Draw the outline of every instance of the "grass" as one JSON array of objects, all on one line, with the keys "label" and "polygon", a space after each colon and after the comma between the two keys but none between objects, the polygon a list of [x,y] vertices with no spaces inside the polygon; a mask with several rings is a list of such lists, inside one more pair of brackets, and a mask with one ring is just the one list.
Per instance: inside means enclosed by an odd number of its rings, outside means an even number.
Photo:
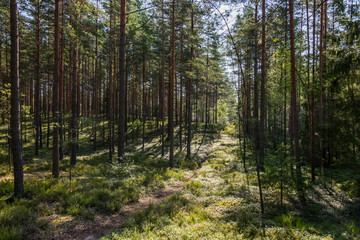
[{"label": "grass", "polygon": [[[114,155],[113,164],[109,163],[106,139],[102,139],[102,126],[106,125],[105,121],[98,124],[98,137],[97,150],[93,151],[93,142],[88,138],[92,136],[92,122],[83,117],[79,140],[79,146],[76,166],[72,167],[72,177],[70,182],[69,175],[70,168],[67,153],[67,139],[64,143],[65,159],[60,161],[60,179],[51,178],[51,149],[45,148],[41,149],[39,155],[34,157],[33,129],[29,125],[26,129],[27,141],[23,143],[24,161],[24,177],[25,199],[12,199],[13,189],[12,171],[9,171],[5,137],[7,128],[0,129],[0,228],[0,239],[18,239],[30,235],[60,227],[65,226],[67,222],[73,222],[79,220],[90,220],[99,214],[111,214],[120,211],[123,205],[137,201],[141,196],[146,195],[168,186],[176,185],[194,172],[201,160],[198,154],[203,154],[215,133],[208,133],[204,135],[199,126],[199,133],[195,133],[193,143],[195,148],[200,148],[199,152],[194,155],[194,160],[185,160],[185,154],[181,151],[177,152],[175,156],[176,168],[170,169],[167,157],[161,158],[161,147],[155,123],[148,121],[147,126],[145,150],[141,151],[141,139],[135,138],[133,143],[129,137],[125,161],[121,164],[117,164]],[[42,132],[46,134],[45,127]]]},{"label": "grass", "polygon": [[[270,186],[270,182],[265,182],[266,189],[264,191],[266,212],[264,216],[260,214],[256,176],[253,161],[248,161],[248,171],[244,172],[242,160],[237,157],[237,139],[228,135],[222,135],[216,142],[208,160],[203,165],[197,176],[186,184],[181,192],[162,202],[158,205],[149,207],[146,211],[139,212],[116,230],[101,239],[107,240],[128,239],[305,239],[359,239],[359,221],[354,221],[349,217],[342,218],[329,212],[325,201],[316,203],[309,201],[309,205],[301,209],[297,204],[290,201],[293,191],[288,183],[286,203],[280,206],[278,199],[278,193],[274,191],[278,185]],[[262,175],[263,179],[268,179],[276,174],[276,169],[267,169]],[[316,189],[309,189],[309,198],[313,195]],[[270,161],[279,161],[275,157]],[[275,164],[269,164],[274,168]]]},{"label": "grass", "polygon": [[[206,153],[217,131],[216,125],[209,125],[206,132],[202,123],[198,123],[197,131],[192,140],[192,160],[187,159],[183,149],[176,148],[175,161],[175,168],[170,169],[167,156],[161,158],[161,146],[159,142],[159,133],[154,122],[147,122],[146,142],[143,150],[141,141],[138,137],[139,124],[135,123],[129,128],[134,130],[129,136],[125,159],[122,164],[117,164],[114,155],[113,164],[109,163],[106,139],[102,139],[102,126],[107,123],[103,122],[98,125],[99,131],[97,150],[93,151],[93,144],[88,137],[92,135],[91,121],[83,120],[77,162],[76,166],[72,168],[72,180],[69,179],[69,160],[67,156],[60,163],[60,179],[51,178],[51,149],[43,148],[38,157],[33,156],[33,141],[24,142],[25,167],[24,165],[26,199],[12,199],[13,188],[12,173],[8,171],[6,143],[3,137],[0,142],[0,239],[17,239],[58,228],[66,228],[68,222],[90,221],[98,215],[107,215],[119,212],[124,205],[136,201],[142,196],[151,194],[162,188],[175,185],[195,173],[195,168],[202,167],[195,177],[186,183],[181,191],[164,200],[159,204],[150,206],[144,211],[140,211],[103,239],[360,239],[360,201],[356,198],[359,184],[353,177],[353,170],[346,168],[338,168],[330,172],[326,169],[327,187],[332,183],[333,188],[324,188],[319,184],[311,184],[305,181],[308,201],[306,206],[301,206],[296,197],[296,190],[291,169],[295,161],[288,156],[283,162],[284,205],[279,203],[280,171],[282,149],[276,152],[267,152],[265,158],[265,171],[261,173],[265,203],[265,214],[261,216],[258,198],[258,187],[254,157],[249,143],[246,154],[246,171],[244,171],[242,155],[238,148],[237,127],[233,125],[224,126],[208,157]],[[303,174],[309,179],[310,169],[303,167]],[[28,127],[27,140],[32,139],[33,130]],[[0,135],[4,136],[7,128],[0,128]],[[208,160],[202,162],[206,155]]]}]

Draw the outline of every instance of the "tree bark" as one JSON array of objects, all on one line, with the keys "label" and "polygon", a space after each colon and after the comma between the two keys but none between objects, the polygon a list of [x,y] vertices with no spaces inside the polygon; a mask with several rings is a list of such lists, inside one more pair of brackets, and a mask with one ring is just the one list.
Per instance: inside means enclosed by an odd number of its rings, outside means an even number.
[{"label": "tree bark", "polygon": [[59,178],[59,125],[58,127],[59,119],[58,115],[59,109],[59,90],[58,86],[59,82],[59,0],[55,0],[55,12],[54,35],[54,64],[53,97],[52,109],[53,111],[53,145],[52,156],[53,160],[52,165],[52,174],[55,178]]},{"label": "tree bark", "polygon": [[62,18],[61,17],[62,24],[61,28],[60,41],[60,59],[59,80],[59,159],[62,160],[63,158],[63,149],[64,133],[63,128],[64,122],[63,120],[64,108],[64,58],[65,37],[64,36],[65,20],[65,16],[64,12],[65,6],[64,0],[62,0],[61,2],[62,9],[61,7],[62,14],[61,12]]},{"label": "tree bark", "polygon": [[[256,156],[258,154],[259,146],[259,117],[258,110],[259,112],[258,101],[258,51],[258,37],[257,26],[255,26],[254,33],[254,104],[253,112],[254,122],[254,142],[255,152]],[[254,22],[257,23],[258,21],[258,0],[255,0],[255,13]]]},{"label": "tree bark", "polygon": [[39,146],[41,126],[41,122],[40,95],[40,40],[41,42],[40,35],[40,0],[37,0],[37,12],[36,21],[37,19],[36,26],[36,46],[37,50],[36,59],[36,68],[35,89],[35,119],[34,117],[35,123],[35,128],[36,132],[35,139],[35,155],[39,155]]},{"label": "tree bark", "polygon": [[[180,69],[180,91],[179,116],[179,146],[180,152],[182,149],[182,137],[183,131],[182,127],[183,123],[183,78],[182,69]],[[183,62],[183,40],[182,29],[181,32],[181,44],[180,49],[181,47],[180,59],[181,65]]]},{"label": "tree bark", "polygon": [[165,133],[165,87],[165,28],[164,17],[163,0],[162,1],[161,7],[162,15],[162,71],[161,84],[160,89],[161,87],[160,94],[160,108],[162,125],[161,128],[161,134],[162,152],[162,157],[164,156],[165,146],[165,141],[164,137]]},{"label": "tree bark", "polygon": [[265,84],[266,78],[265,80],[266,74],[265,58],[266,54],[266,36],[265,19],[266,5],[265,0],[262,0],[262,49],[261,70],[261,93],[260,112],[261,110],[260,116],[259,143],[260,150],[259,153],[259,165],[260,169],[264,170],[264,149],[265,141],[264,137],[265,125],[264,127],[265,121],[265,114],[266,116],[265,109]]},{"label": "tree bark", "polygon": [[172,3],[172,8],[171,29],[170,50],[171,51],[170,62],[169,90],[168,95],[168,126],[169,130],[170,150],[169,156],[170,166],[171,168],[174,167],[174,161],[173,157],[174,153],[174,121],[173,117],[174,111],[174,88],[175,66],[175,0],[173,0]]},{"label": "tree bark", "polygon": [[119,65],[119,121],[118,136],[119,134],[118,141],[118,161],[121,162],[124,155],[125,149],[124,150],[125,144],[125,138],[126,120],[125,116],[126,106],[126,98],[125,94],[126,82],[126,28],[126,0],[121,0],[121,5],[120,40],[120,47],[119,52],[120,50]]},{"label": "tree bark", "polygon": [[291,68],[291,108],[293,135],[294,141],[294,145],[296,164],[296,176],[298,192],[301,202],[304,203],[305,201],[305,196],[303,190],[303,186],[301,172],[300,153],[299,148],[298,125],[297,97],[297,89],[296,77],[295,54],[295,45],[294,22],[294,4],[293,0],[289,0],[289,4],[290,26],[290,34]]},{"label": "tree bark", "polygon": [[142,119],[143,123],[142,132],[142,151],[144,151],[145,139],[145,134],[146,116],[146,92],[145,88],[146,76],[146,64],[145,51],[143,48],[143,58],[142,75],[143,79],[142,84]]},{"label": "tree bark", "polygon": [[113,92],[113,78],[112,74],[113,72],[112,59],[113,41],[112,37],[113,33],[112,16],[113,16],[113,2],[114,1],[110,0],[110,24],[109,45],[109,96],[109,115],[108,119],[109,123],[109,162],[112,162],[113,154],[114,143],[113,142]]},{"label": "tree bark", "polygon": [[21,197],[24,195],[23,176],[23,169],[22,146],[20,132],[20,105],[19,101],[20,97],[19,87],[20,89],[19,74],[19,47],[18,24],[18,5],[17,0],[10,0],[10,26],[11,48],[11,68],[10,66],[11,74],[11,103],[10,122],[11,144],[11,150],[13,158],[14,170],[14,195],[17,197]]},{"label": "tree bark", "polygon": [[308,118],[309,132],[308,130],[309,138],[309,153],[311,160],[311,178],[312,182],[315,182],[315,163],[314,144],[313,131],[312,118],[312,114],[311,107],[312,109],[311,102],[311,95],[310,76],[310,40],[309,36],[310,32],[309,21],[309,5],[308,0],[306,0],[306,11],[307,31],[307,55],[308,53],[307,60],[307,91],[308,111]]},{"label": "tree bark", "polygon": [[[70,152],[70,164],[74,166],[75,164],[76,166],[77,144],[77,119],[78,115],[77,110],[78,112],[77,95],[78,71],[78,40],[76,36],[75,38],[75,42],[73,50],[73,70],[72,85],[71,104],[72,114],[70,124],[71,133]],[[73,25],[74,26],[74,30],[77,31],[77,14],[75,13]]]},{"label": "tree bark", "polygon": [[[188,126],[187,131],[187,153],[186,158],[190,159],[191,157],[191,137],[192,133],[191,131],[192,119],[192,115],[191,96],[192,80],[192,76],[190,76],[188,80],[187,99],[187,122]],[[191,42],[190,51],[190,73],[194,72],[193,71],[193,62],[192,64],[193,58],[193,53],[194,51],[193,46],[193,42]],[[191,34],[195,33],[194,32],[194,17],[193,4],[193,0],[192,0],[191,13]]]}]

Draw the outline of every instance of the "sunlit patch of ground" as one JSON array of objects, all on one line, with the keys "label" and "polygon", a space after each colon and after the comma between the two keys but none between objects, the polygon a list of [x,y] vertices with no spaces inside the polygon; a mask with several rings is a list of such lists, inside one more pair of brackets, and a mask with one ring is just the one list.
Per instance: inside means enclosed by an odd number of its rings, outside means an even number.
[{"label": "sunlit patch of ground", "polygon": [[[327,215],[334,220],[338,219],[338,222],[326,222],[331,225],[325,228],[322,224],[313,222],[303,214],[305,210],[292,204],[290,199],[293,195],[292,191],[287,191],[286,204],[281,207],[278,202],[278,193],[272,189],[268,191],[264,190],[266,213],[263,217],[260,213],[260,209],[255,169],[251,162],[247,162],[248,172],[244,172],[242,160],[238,158],[236,152],[239,140],[228,135],[223,135],[216,140],[208,159],[203,164],[201,169],[195,178],[188,182],[180,193],[172,198],[165,200],[157,206],[152,206],[148,209],[138,213],[135,217],[130,219],[118,229],[102,239],[305,239],[356,239],[360,234],[356,225],[348,224],[351,218],[347,217],[343,223],[341,217]],[[344,211],[346,200],[350,197],[340,194],[345,198],[332,201],[331,193],[322,192],[317,188],[313,191],[309,191],[309,209],[316,211],[321,215],[329,209],[337,208],[336,213]],[[310,207],[311,205],[324,204],[324,208],[319,209]],[[315,198],[319,190],[319,196]]]}]

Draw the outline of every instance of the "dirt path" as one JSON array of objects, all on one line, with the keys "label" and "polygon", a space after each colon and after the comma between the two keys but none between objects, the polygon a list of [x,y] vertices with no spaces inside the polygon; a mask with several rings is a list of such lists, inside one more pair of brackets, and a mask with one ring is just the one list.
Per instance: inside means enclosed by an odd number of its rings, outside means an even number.
[{"label": "dirt path", "polygon": [[[115,214],[109,215],[99,215],[95,216],[94,220],[85,222],[79,222],[70,224],[70,226],[67,226],[65,230],[63,229],[55,233],[51,236],[44,236],[45,238],[52,239],[56,239],[67,240],[71,239],[86,240],[91,240],[98,239],[108,233],[112,230],[118,228],[123,222],[132,217],[133,217],[136,212],[144,210],[148,208],[150,204],[156,204],[167,198],[171,195],[181,190],[186,183],[195,177],[201,168],[201,163],[199,168],[195,171],[193,175],[189,176],[178,184],[174,186],[162,189],[156,192],[151,195],[143,196],[136,202],[124,205],[120,212]],[[205,162],[210,154],[215,144],[218,134],[217,134],[211,144],[205,156],[203,157],[202,162]]]}]

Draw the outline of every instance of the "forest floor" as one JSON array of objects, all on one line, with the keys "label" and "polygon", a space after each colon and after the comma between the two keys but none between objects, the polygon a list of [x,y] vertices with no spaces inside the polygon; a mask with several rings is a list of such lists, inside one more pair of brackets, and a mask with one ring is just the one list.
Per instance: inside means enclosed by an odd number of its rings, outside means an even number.
[{"label": "forest floor", "polygon": [[[148,209],[138,212],[115,230],[101,239],[255,239],[356,239],[360,237],[359,226],[360,220],[359,216],[360,204],[359,199],[352,199],[343,191],[318,186],[307,191],[307,204],[303,207],[298,201],[295,193],[287,189],[283,204],[279,204],[278,191],[264,182],[265,215],[260,214],[259,196],[254,166],[249,166],[248,173],[244,172],[243,164],[238,157],[238,139],[229,135],[221,134],[216,140],[208,158],[196,176],[187,183],[182,190],[156,205],[151,205]],[[266,172],[261,176],[266,180]]]},{"label": "forest floor", "polygon": [[[215,125],[210,125],[204,134],[204,125],[200,123],[192,140],[192,160],[186,160],[184,151],[175,150],[175,168],[170,170],[166,155],[162,158],[160,139],[154,123],[149,123],[144,152],[137,130],[133,135],[129,134],[126,158],[122,164],[117,163],[114,156],[113,164],[109,163],[106,144],[101,131],[104,124],[100,125],[97,150],[93,150],[93,142],[89,141],[92,131],[91,126],[84,126],[79,137],[80,145],[77,164],[72,169],[72,180],[69,180],[68,156],[60,164],[60,179],[56,180],[51,177],[51,149],[44,148],[37,157],[33,157],[33,141],[24,142],[25,176],[26,199],[9,202],[13,187],[11,171],[9,173],[6,155],[5,140],[0,141],[1,148],[0,157],[0,239],[97,239],[101,237],[105,239],[360,239],[360,200],[349,195],[350,171],[340,169],[332,172],[332,182],[325,187],[320,184],[312,185],[307,183],[306,194],[307,204],[303,206],[298,202],[295,188],[291,183],[291,171],[283,172],[284,200],[282,205],[279,200],[279,158],[276,153],[269,153],[266,157],[266,171],[262,173],[265,205],[265,214],[261,216],[255,164],[251,149],[246,152],[246,172],[244,168],[237,137],[232,136],[234,128],[230,126],[219,132]],[[304,176],[308,178],[309,171],[304,167]],[[283,169],[289,169],[289,164],[283,164]],[[0,129],[1,134],[7,129]],[[29,128],[28,137],[32,134]]]}]

